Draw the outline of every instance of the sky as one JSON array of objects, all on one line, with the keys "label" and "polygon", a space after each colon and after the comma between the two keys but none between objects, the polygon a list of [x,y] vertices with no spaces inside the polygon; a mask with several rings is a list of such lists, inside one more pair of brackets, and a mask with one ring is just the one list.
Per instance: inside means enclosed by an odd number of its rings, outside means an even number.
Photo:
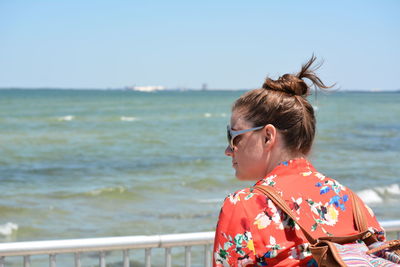
[{"label": "sky", "polygon": [[400,90],[400,1],[394,0],[368,1],[285,1],[244,1],[228,0],[177,1],[126,1],[76,0],[40,1],[0,0],[0,87],[49,88],[96,88],[101,89],[131,86],[161,85],[170,88],[199,88],[206,83],[209,89],[247,89],[260,87],[267,76],[276,78],[285,73],[294,73],[314,54],[324,63],[318,74],[326,84],[336,83],[338,88],[345,90]]}]

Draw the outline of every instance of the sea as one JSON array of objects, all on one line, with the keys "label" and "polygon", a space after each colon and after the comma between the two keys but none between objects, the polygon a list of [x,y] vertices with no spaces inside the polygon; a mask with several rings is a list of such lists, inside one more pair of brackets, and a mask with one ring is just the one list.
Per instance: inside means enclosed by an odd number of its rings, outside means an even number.
[{"label": "sea", "polygon": [[[226,126],[229,122],[232,102],[246,91],[223,90],[215,91],[161,91],[148,93],[124,90],[62,90],[2,89],[0,93],[0,242],[86,238],[137,235],[150,235],[210,231],[214,231],[222,201],[230,193],[255,183],[235,180],[231,159],[223,154],[227,145]],[[380,221],[400,218],[400,92],[358,92],[337,91],[308,97],[317,112],[317,136],[309,159],[319,171],[356,191],[373,210]],[[118,257],[110,256],[109,266],[122,266]],[[96,266],[96,255],[88,255],[87,266]],[[21,266],[21,260],[9,258],[8,266]],[[48,259],[39,258],[36,266],[48,265]],[[143,266],[141,253],[132,266]],[[156,252],[155,264],[163,259],[162,252]],[[73,266],[67,263],[57,266]]]}]

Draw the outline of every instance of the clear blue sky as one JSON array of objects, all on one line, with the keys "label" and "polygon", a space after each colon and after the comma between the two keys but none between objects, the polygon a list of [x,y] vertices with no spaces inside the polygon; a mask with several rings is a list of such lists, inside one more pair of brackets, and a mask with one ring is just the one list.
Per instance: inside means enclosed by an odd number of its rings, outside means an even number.
[{"label": "clear blue sky", "polygon": [[273,77],[288,72],[295,72],[313,53],[326,61],[320,71],[321,77],[328,83],[336,82],[343,89],[400,89],[400,1],[395,0],[369,1],[239,1],[232,0],[214,1],[117,1],[66,0],[39,1],[0,0],[0,87],[114,88],[129,85],[163,85],[171,88],[176,87],[200,88],[202,83],[207,83],[210,88],[258,88],[267,74]]}]

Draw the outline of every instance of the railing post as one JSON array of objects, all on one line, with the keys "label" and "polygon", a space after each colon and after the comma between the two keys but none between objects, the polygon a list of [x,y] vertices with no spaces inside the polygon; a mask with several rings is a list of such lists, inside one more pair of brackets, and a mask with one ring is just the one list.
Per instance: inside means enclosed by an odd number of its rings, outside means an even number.
[{"label": "railing post", "polygon": [[52,267],[56,267],[56,255],[54,254],[50,254],[49,257],[49,266]]},{"label": "railing post", "polygon": [[80,255],[79,251],[78,253],[75,253],[75,267],[81,267]]},{"label": "railing post", "polygon": [[28,255],[26,256],[24,256],[24,267],[30,267],[30,256]]},{"label": "railing post", "polygon": [[151,248],[146,248],[145,251],[145,267],[151,267]]},{"label": "railing post", "polygon": [[165,267],[171,267],[171,248],[169,247],[167,248],[165,248]]},{"label": "railing post", "polygon": [[0,258],[0,267],[5,267],[5,258],[6,257],[2,256]]},{"label": "railing post", "polygon": [[100,252],[99,263],[100,267],[106,267],[105,256],[105,252],[103,251]]},{"label": "railing post", "polygon": [[191,265],[191,246],[186,246],[185,249],[185,267],[190,267]]},{"label": "railing post", "polygon": [[123,267],[129,267],[130,264],[129,259],[129,250],[123,250]]},{"label": "railing post", "polygon": [[204,257],[205,255],[204,260],[204,266],[207,267],[211,267],[211,247],[208,243],[206,246],[205,244],[204,250],[205,248]]}]

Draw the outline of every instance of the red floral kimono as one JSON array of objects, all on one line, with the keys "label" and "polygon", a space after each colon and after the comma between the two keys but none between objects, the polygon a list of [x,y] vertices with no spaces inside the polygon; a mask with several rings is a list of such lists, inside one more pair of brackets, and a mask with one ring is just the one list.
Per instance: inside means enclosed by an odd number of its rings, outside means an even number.
[{"label": "red floral kimono", "polygon": [[[292,219],[287,216],[278,208],[262,193],[251,188],[246,188],[230,195],[225,199],[220,214],[216,232],[214,247],[213,267],[240,266],[317,266],[316,262],[312,259],[307,240]],[[299,220],[315,238],[330,235],[343,236],[357,233],[354,227],[351,201],[349,199],[349,189],[343,186],[336,181],[316,171],[308,161],[301,158],[282,163],[264,178],[256,183],[271,186],[275,188],[298,216]],[[365,210],[370,228],[374,231],[380,241],[385,239],[383,230],[377,221],[371,209],[365,206]]]}]

